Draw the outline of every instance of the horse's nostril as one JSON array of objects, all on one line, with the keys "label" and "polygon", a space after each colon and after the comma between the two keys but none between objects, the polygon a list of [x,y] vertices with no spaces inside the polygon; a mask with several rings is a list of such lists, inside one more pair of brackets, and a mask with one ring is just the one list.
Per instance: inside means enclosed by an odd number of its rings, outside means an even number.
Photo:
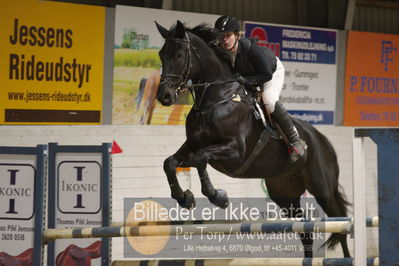
[{"label": "horse's nostril", "polygon": [[162,103],[167,106],[171,105],[172,103],[172,99],[170,95],[168,94],[166,94],[163,99]]}]

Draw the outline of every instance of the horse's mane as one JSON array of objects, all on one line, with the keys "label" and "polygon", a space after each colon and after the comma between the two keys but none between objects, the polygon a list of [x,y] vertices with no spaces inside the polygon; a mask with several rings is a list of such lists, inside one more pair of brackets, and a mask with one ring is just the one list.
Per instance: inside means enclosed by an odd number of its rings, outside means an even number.
[{"label": "horse's mane", "polygon": [[[184,24],[186,31],[190,32],[201,38],[205,43],[210,44],[216,42],[218,34],[217,33],[209,24],[205,23],[202,23],[192,28],[190,28],[185,24]],[[169,30],[169,34],[173,37],[176,33],[176,24],[173,24]]]},{"label": "horse's mane", "polygon": [[204,23],[198,25],[193,28],[188,30],[190,32],[196,35],[206,42],[208,45],[216,42],[218,35],[216,31],[209,25]]},{"label": "horse's mane", "polygon": [[[183,23],[186,30],[187,31],[197,36],[205,42],[215,53],[218,58],[229,66],[231,66],[231,57],[228,51],[225,50],[220,47],[217,40],[218,34],[214,29],[213,27],[206,23],[202,23],[192,28],[190,28],[185,24]],[[170,37],[171,36],[175,36],[176,34],[176,25],[178,24],[173,24],[169,30]]]}]

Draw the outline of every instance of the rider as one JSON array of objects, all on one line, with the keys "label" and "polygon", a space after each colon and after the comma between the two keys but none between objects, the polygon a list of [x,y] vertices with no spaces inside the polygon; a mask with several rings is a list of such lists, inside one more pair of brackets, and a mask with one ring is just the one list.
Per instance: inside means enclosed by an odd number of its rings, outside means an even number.
[{"label": "rider", "polygon": [[220,16],[215,23],[215,28],[219,35],[218,39],[220,47],[230,54],[230,66],[237,81],[242,84],[249,90],[255,92],[259,89],[262,93],[262,99],[268,111],[279,126],[287,138],[290,144],[289,151],[291,161],[294,162],[302,157],[307,147],[306,143],[301,139],[288,113],[282,104],[278,100],[284,81],[284,68],[281,62],[272,50],[258,46],[252,40],[245,38],[240,38],[240,25],[236,18],[231,16]]}]

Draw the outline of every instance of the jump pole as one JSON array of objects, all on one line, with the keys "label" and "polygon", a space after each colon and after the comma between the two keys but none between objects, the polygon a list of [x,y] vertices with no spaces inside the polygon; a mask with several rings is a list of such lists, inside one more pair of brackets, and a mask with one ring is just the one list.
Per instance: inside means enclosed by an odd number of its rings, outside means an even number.
[{"label": "jump pole", "polygon": [[[269,219],[247,220],[192,220],[178,220],[176,221],[158,220],[132,221],[128,222],[112,222],[111,227],[131,226],[136,226],[159,225],[171,225],[200,224],[222,224],[243,223],[248,222],[271,223],[304,222],[320,222],[343,221],[349,221],[353,223],[355,219],[352,217],[317,217],[313,219],[300,218],[300,219],[291,218],[283,219]],[[366,227],[378,227],[379,223],[379,219],[378,216],[366,217]]]},{"label": "jump pole", "polygon": [[[136,266],[147,265],[156,266],[169,265],[190,266],[194,265],[211,266],[301,266],[305,265],[310,266],[330,265],[341,266],[353,266],[353,258],[236,258],[234,259],[204,259],[160,260],[129,260],[113,261],[112,266]],[[368,262],[362,266],[375,266],[379,265],[379,257],[375,258],[368,258],[367,261]]]},{"label": "jump pole", "polygon": [[253,222],[233,224],[216,224],[198,225],[194,224],[182,225],[159,225],[116,227],[100,227],[78,228],[52,229],[48,229],[44,231],[43,236],[46,241],[61,239],[84,238],[122,237],[143,236],[176,236],[185,232],[195,235],[212,234],[225,234],[248,233],[286,233],[295,232],[338,233],[348,234],[352,232],[352,223],[348,221],[335,221],[331,222],[304,222],[282,223],[259,223]]}]

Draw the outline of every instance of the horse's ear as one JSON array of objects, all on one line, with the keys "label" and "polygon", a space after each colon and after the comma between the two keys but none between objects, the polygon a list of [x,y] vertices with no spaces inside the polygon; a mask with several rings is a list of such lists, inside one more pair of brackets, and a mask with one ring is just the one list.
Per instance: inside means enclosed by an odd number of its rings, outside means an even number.
[{"label": "horse's ear", "polygon": [[155,21],[154,21],[159,32],[164,39],[167,39],[168,35],[168,33],[169,31],[165,28],[159,24]]},{"label": "horse's ear", "polygon": [[174,37],[179,38],[184,38],[186,30],[186,29],[183,23],[179,20],[177,20],[176,27],[176,36]]}]

